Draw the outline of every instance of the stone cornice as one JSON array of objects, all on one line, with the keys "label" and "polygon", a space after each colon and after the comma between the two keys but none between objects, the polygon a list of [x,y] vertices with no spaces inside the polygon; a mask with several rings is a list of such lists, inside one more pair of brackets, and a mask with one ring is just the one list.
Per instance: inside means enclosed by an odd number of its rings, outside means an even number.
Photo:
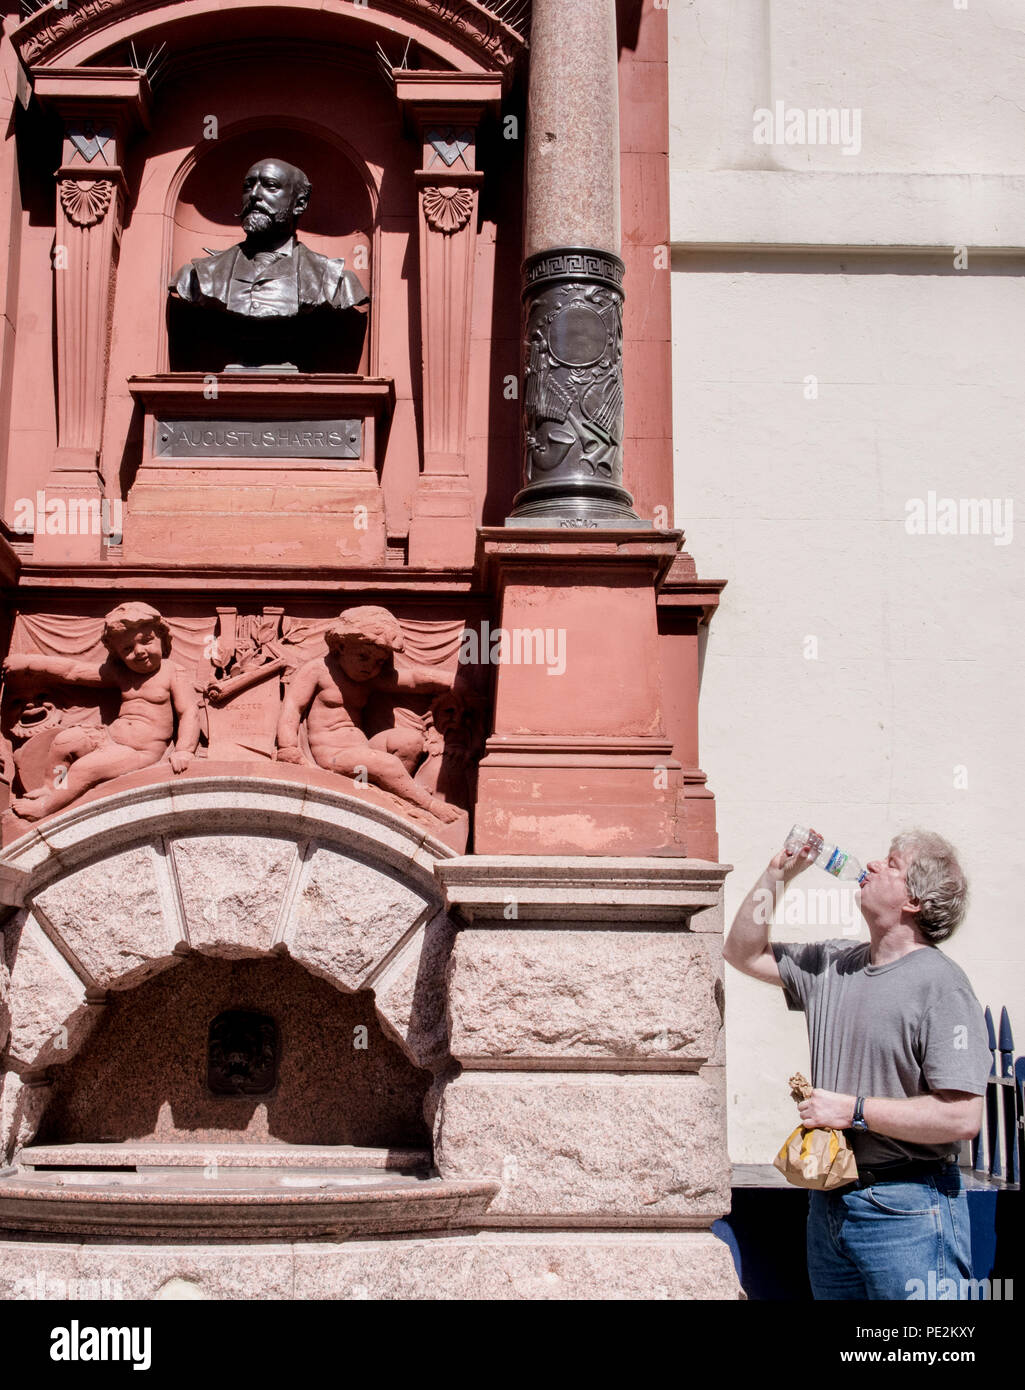
[{"label": "stone cornice", "polygon": [[[448,903],[470,921],[505,922],[511,927],[538,920],[583,921],[605,925],[621,925],[644,921],[718,933],[722,926],[712,914],[703,922],[702,913],[718,904],[720,891],[731,866],[680,857],[578,857],[513,855],[509,856],[468,856],[437,861],[434,871],[444,887]],[[510,917],[509,904],[515,904],[515,915]]]}]

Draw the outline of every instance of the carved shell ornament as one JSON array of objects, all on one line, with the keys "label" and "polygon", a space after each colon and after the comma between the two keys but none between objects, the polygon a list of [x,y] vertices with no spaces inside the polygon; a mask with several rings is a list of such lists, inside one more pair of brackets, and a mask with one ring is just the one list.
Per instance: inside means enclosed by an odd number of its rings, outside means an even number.
[{"label": "carved shell ornament", "polygon": [[109,180],[68,180],[60,182],[60,201],[69,220],[76,226],[89,227],[99,222],[105,215],[110,205],[114,184]]},{"label": "carved shell ornament", "polygon": [[467,188],[453,187],[432,187],[425,188],[423,195],[423,205],[426,218],[433,230],[448,234],[453,233],[466,225],[473,210],[473,191]]}]

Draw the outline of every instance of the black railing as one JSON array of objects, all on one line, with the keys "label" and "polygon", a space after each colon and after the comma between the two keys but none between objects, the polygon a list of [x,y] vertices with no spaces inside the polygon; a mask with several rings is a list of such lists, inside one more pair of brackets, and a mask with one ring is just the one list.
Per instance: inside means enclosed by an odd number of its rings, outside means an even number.
[{"label": "black railing", "polygon": [[986,1177],[1006,1187],[1020,1187],[1022,1170],[1025,1165],[1025,1056],[1014,1057],[1014,1043],[1007,1007],[1001,1009],[999,1031],[994,1028],[992,1012],[987,1005],[985,1016],[992,1062],[985,1100],[985,1119],[979,1134],[972,1142],[971,1166],[977,1176]]}]

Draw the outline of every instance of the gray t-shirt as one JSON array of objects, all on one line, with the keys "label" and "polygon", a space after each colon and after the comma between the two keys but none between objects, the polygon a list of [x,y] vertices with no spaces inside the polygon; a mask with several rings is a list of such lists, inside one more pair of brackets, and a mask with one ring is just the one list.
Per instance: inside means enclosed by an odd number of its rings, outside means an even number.
[{"label": "gray t-shirt", "polygon": [[[936,947],[921,947],[886,965],[870,964],[870,944],[833,940],[815,943],[772,943],[789,1008],[807,1013],[813,1086],[838,1093],[901,1099],[946,1089],[984,1095],[992,1061],[982,1010],[963,971]],[[956,1155],[958,1143],[920,1144],[865,1132],[847,1131],[860,1167],[918,1158],[935,1159]]]}]

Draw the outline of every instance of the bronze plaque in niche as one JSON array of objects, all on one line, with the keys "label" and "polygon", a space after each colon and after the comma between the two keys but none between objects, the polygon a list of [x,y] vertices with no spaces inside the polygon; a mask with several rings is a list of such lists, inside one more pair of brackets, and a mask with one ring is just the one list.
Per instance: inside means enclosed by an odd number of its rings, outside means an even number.
[{"label": "bronze plaque in niche", "polygon": [[362,450],[362,422],[357,419],[249,421],[240,420],[175,419],[155,421],[154,455],[159,458],[195,459],[206,458],[319,458],[360,459]]},{"label": "bronze plaque in niche", "polygon": [[278,1030],[274,1020],[266,1014],[247,1010],[232,1010],[221,1013],[211,1022],[209,1030],[207,1084],[213,1095],[246,1096],[269,1094],[277,1084],[278,1057]]}]

